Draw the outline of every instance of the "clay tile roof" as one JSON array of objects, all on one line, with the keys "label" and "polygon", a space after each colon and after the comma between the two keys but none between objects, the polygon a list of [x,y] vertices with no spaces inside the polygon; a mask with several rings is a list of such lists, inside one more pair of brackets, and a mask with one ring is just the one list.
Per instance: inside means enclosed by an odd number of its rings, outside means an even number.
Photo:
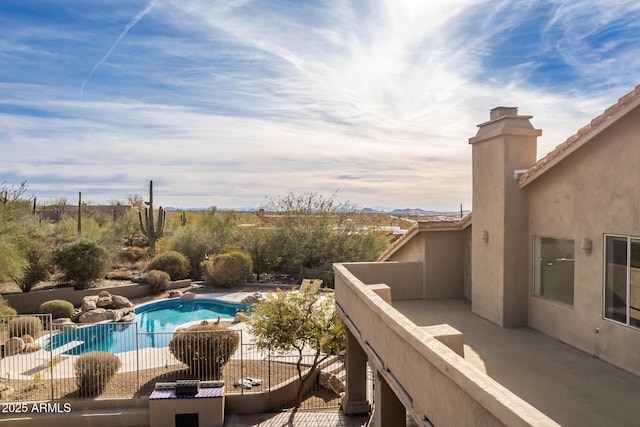
[{"label": "clay tile roof", "polygon": [[472,214],[470,213],[460,219],[454,220],[437,220],[417,221],[405,234],[388,246],[378,258],[378,261],[384,261],[391,255],[413,238],[417,234],[424,231],[447,231],[460,230],[464,229],[471,224]]},{"label": "clay tile roof", "polygon": [[607,108],[603,113],[591,120],[589,124],[579,129],[577,133],[571,136],[564,142],[551,151],[528,169],[526,173],[521,176],[519,182],[521,187],[525,186],[590,139],[606,128],[631,109],[640,104],[640,83],[630,92],[619,98],[618,102]]}]

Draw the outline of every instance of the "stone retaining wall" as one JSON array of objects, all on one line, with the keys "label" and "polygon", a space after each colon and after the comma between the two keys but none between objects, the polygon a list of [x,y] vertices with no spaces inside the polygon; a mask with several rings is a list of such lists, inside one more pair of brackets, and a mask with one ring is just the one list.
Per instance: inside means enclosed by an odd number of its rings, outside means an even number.
[{"label": "stone retaining wall", "polygon": [[[92,295],[96,295],[101,291],[105,290],[110,293],[120,295],[129,298],[129,299],[148,295],[152,293],[149,285],[145,284],[132,283],[132,284],[117,286],[96,288],[81,290],[75,290],[71,287],[57,288],[53,289],[33,291],[25,293],[6,294],[2,295],[13,308],[20,314],[38,313],[40,304],[49,300],[60,299],[71,302],[75,306],[79,306],[85,296]],[[191,283],[190,279],[173,281],[167,289],[173,289],[187,286]]]}]

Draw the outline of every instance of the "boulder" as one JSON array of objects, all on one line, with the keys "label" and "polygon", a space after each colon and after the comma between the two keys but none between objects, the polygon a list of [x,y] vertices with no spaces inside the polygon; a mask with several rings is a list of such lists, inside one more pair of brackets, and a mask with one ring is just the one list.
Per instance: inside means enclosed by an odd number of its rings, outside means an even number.
[{"label": "boulder", "polygon": [[248,316],[245,313],[241,312],[237,312],[234,317],[233,322],[234,323],[236,323],[245,322],[249,320]]},{"label": "boulder", "polygon": [[81,306],[81,311],[84,312],[88,312],[97,308],[97,304],[98,297],[96,296],[87,296],[83,298]]},{"label": "boulder", "polygon": [[31,335],[26,334],[21,337],[24,343],[26,344],[33,343],[34,341],[33,337],[29,336]]},{"label": "boulder", "polygon": [[136,314],[135,312],[131,312],[123,316],[122,322],[132,322],[136,321]]},{"label": "boulder", "polygon": [[321,372],[318,378],[318,384],[322,387],[333,392],[337,395],[339,395],[345,391],[345,387],[342,381],[334,374]]},{"label": "boulder", "polygon": [[25,344],[22,338],[14,337],[7,340],[4,345],[4,353],[6,357],[21,353],[25,349]]},{"label": "boulder", "polygon": [[97,307],[106,308],[111,308],[113,304],[113,300],[110,294],[109,296],[99,297],[97,302],[96,303]]},{"label": "boulder", "polygon": [[135,313],[133,309],[128,307],[124,308],[118,309],[109,309],[109,311],[113,314],[108,314],[108,316],[114,316],[109,318],[116,322],[123,321],[124,317],[133,312],[135,319]]},{"label": "boulder", "polygon": [[5,402],[10,401],[13,396],[15,392],[14,388],[10,387],[6,384],[2,383],[0,383],[0,401]]},{"label": "boulder", "polygon": [[111,297],[111,295],[108,291],[102,290],[104,291],[100,291],[97,296],[99,298],[107,297]]},{"label": "boulder", "polygon": [[110,308],[115,308],[117,309],[129,307],[134,307],[134,304],[129,301],[126,297],[118,295],[113,295],[111,296],[112,300],[112,307]]},{"label": "boulder", "polygon": [[94,323],[104,321],[109,319],[107,316],[107,310],[103,308],[98,308],[82,314],[79,318],[79,323]]},{"label": "boulder", "polygon": [[58,319],[54,319],[52,322],[53,325],[59,325],[72,323],[72,320],[69,318],[56,318]]},{"label": "boulder", "polygon": [[28,353],[37,351],[41,349],[42,347],[40,343],[37,343],[33,342],[31,343],[26,343],[24,349],[23,348],[23,353]]},{"label": "boulder", "polygon": [[178,298],[182,297],[183,294],[182,291],[176,290],[170,290],[168,296],[170,298]]},{"label": "boulder", "polygon": [[197,295],[191,292],[185,292],[180,298],[184,300],[193,300],[195,297]]},{"label": "boulder", "polygon": [[252,294],[247,296],[241,300],[242,305],[243,304],[247,304],[248,305],[256,303],[261,302],[264,298],[262,294],[258,292],[256,292]]}]

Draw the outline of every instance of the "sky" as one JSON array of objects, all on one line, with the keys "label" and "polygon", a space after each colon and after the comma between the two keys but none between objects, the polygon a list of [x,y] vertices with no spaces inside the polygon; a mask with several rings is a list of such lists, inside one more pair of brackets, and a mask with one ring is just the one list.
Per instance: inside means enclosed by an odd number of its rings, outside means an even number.
[{"label": "sky", "polygon": [[258,208],[274,197],[312,192],[363,207],[383,209],[406,208],[452,211],[471,208],[471,148],[467,142],[495,106],[517,106],[543,133],[537,144],[540,158],[640,83],[640,3],[635,0],[510,1],[454,0],[441,1],[423,0],[1,0],[0,5],[0,184],[13,187],[26,180],[28,196],[47,201],[65,198],[76,204],[79,191],[90,204],[106,203],[136,194],[147,196],[149,179],[154,181],[154,205],[181,207]]}]

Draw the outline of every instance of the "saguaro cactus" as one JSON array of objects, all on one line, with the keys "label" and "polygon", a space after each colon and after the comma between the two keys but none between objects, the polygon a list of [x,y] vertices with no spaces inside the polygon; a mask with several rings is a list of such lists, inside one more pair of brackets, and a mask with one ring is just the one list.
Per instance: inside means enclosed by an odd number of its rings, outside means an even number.
[{"label": "saguaro cactus", "polygon": [[187,219],[185,211],[183,211],[181,213],[180,220],[181,226],[185,227],[187,223]]},{"label": "saguaro cactus", "polygon": [[77,225],[77,233],[79,239],[82,235],[82,201],[81,192],[79,192],[78,201]]},{"label": "saguaro cactus", "polygon": [[149,202],[145,202],[148,206],[144,211],[144,221],[142,212],[139,211],[139,222],[142,233],[146,236],[149,242],[149,251],[151,256],[154,256],[155,252],[155,246],[156,240],[162,237],[165,223],[165,212],[162,207],[159,207],[157,221],[154,225],[153,191],[153,181],[150,181],[149,188]]}]

